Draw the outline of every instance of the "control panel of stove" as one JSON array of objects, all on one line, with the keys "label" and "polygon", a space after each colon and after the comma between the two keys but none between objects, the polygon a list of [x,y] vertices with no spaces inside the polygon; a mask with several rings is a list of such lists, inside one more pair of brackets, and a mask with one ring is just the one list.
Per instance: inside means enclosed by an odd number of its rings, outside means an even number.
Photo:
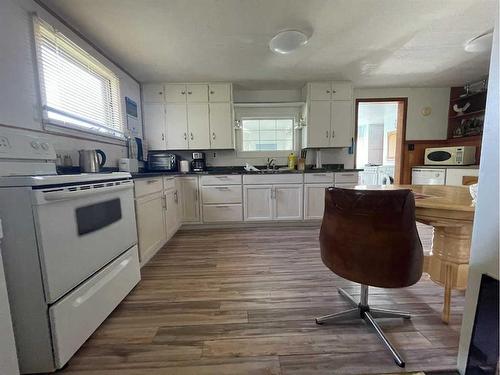
[{"label": "control panel of stove", "polygon": [[53,145],[46,139],[42,136],[26,134],[20,131],[2,129],[0,132],[0,159],[17,159],[40,160],[56,160],[56,154]]}]

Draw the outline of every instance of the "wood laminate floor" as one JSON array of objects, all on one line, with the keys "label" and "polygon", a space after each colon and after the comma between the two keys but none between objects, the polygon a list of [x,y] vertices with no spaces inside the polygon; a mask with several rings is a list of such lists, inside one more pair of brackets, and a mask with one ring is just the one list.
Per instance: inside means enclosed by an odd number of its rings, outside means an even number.
[{"label": "wood laminate floor", "polygon": [[[193,375],[216,374],[362,374],[401,373],[374,333],[361,321],[337,325],[316,326],[313,317],[350,308],[336,292],[336,287],[342,287],[359,297],[359,287],[331,273],[321,262],[318,241],[319,230],[314,227],[267,228],[257,228],[190,231],[180,231],[142,270],[142,281],[119,306],[74,356],[62,373],[120,375],[143,374],[154,375],[185,374]],[[442,324],[440,317],[444,290],[424,276],[420,282],[410,288],[394,290],[370,289],[372,306],[409,310],[413,315],[412,321],[392,320],[378,320],[407,361],[406,371],[425,371],[455,368],[460,324],[464,299],[463,293],[453,292],[451,325]],[[429,247],[432,234],[426,229],[422,229],[422,242]]]}]

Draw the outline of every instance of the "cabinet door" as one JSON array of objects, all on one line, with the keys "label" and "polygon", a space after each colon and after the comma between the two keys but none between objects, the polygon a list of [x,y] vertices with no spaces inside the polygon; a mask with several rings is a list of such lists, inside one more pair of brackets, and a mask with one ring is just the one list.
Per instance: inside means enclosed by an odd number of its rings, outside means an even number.
[{"label": "cabinet door", "polygon": [[142,86],[142,90],[143,98],[144,103],[163,103],[165,99],[164,90],[164,88],[162,84],[146,84]]},{"label": "cabinet door", "polygon": [[176,200],[175,191],[171,191],[165,194],[165,215],[166,237],[167,241],[176,233],[178,226],[178,216],[177,212],[178,210]]},{"label": "cabinet door", "polygon": [[277,185],[273,186],[273,214],[275,220],[301,220],[303,216],[303,184],[291,184],[289,185]]},{"label": "cabinet door", "polygon": [[187,138],[188,136],[187,121],[186,104],[166,103],[166,148],[171,150],[186,149],[188,148],[188,142]]},{"label": "cabinet door", "polygon": [[231,92],[230,88],[230,84],[224,84],[220,83],[222,84],[209,84],[209,101],[212,102],[230,102],[231,97],[230,92]]},{"label": "cabinet door", "polygon": [[209,112],[208,103],[191,103],[187,105],[187,112],[188,128],[189,132],[188,136],[189,140],[189,149],[209,149],[210,147],[209,130],[210,132],[209,123]]},{"label": "cabinet door", "polygon": [[331,82],[313,82],[315,83],[310,83],[310,100],[331,100],[332,90]]},{"label": "cabinet door", "polygon": [[165,105],[161,103],[144,103],[143,110],[144,108],[144,122],[145,138],[148,143],[150,149],[155,150],[164,150],[166,147],[166,120]]},{"label": "cabinet door", "polygon": [[332,99],[335,100],[352,100],[353,96],[353,94],[352,83],[348,81],[334,81],[332,84]]},{"label": "cabinet door", "polygon": [[141,264],[143,264],[148,261],[157,250],[163,245],[166,240],[166,235],[164,221],[164,210],[162,193],[159,192],[136,200],[136,212],[138,236],[138,241],[139,253]]},{"label": "cabinet door", "polygon": [[232,112],[230,103],[210,103],[209,106],[210,117],[209,115],[210,129],[210,141],[212,149],[229,149],[234,148],[233,139]]},{"label": "cabinet door", "polygon": [[187,97],[187,101],[188,103],[197,102],[204,102],[204,103],[208,102],[208,85],[204,84],[187,84],[186,87]]},{"label": "cabinet door", "polygon": [[187,94],[186,93],[186,85],[184,84],[165,84],[165,100],[169,103],[185,103]]},{"label": "cabinet door", "polygon": [[331,114],[331,101],[311,101],[309,106],[307,130],[308,135],[307,138],[307,147],[330,147]]},{"label": "cabinet door", "polygon": [[198,177],[180,177],[181,194],[182,200],[181,199],[182,213],[182,222],[189,223],[194,223],[199,222],[200,218],[199,211],[199,202],[198,181]]},{"label": "cabinet door", "polygon": [[180,182],[181,178],[177,178],[176,177],[175,182],[176,189],[174,194],[176,202],[177,212],[177,230],[181,226],[183,219],[182,220],[183,215],[182,200],[182,196],[181,192],[182,187]]},{"label": "cabinet door", "polygon": [[354,125],[352,113],[353,109],[351,101],[333,101],[331,104],[332,107],[331,112],[331,147],[347,147],[351,146],[353,134],[352,130]]},{"label": "cabinet door", "polygon": [[272,208],[272,201],[271,197],[272,187],[271,185],[244,185],[243,192],[244,190],[244,221],[268,221],[273,219]]},{"label": "cabinet door", "polygon": [[304,220],[322,219],[324,212],[325,189],[333,184],[305,184],[304,187]]}]

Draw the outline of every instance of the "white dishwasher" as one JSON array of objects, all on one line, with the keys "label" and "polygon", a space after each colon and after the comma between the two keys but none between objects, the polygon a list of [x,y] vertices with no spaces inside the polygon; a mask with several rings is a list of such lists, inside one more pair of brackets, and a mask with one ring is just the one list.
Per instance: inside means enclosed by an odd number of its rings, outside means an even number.
[{"label": "white dishwasher", "polygon": [[446,169],[440,168],[442,169],[436,168],[412,168],[412,184],[417,185],[445,185],[446,175]]}]

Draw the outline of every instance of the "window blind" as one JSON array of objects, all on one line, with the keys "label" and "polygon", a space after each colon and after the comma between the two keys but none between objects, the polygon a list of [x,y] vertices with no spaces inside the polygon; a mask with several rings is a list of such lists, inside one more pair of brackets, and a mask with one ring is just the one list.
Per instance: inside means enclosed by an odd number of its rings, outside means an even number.
[{"label": "window blind", "polygon": [[35,36],[44,123],[65,127],[112,137],[123,138],[123,123],[121,117],[119,85],[119,80],[116,74],[48,23],[35,16],[34,21]]}]

